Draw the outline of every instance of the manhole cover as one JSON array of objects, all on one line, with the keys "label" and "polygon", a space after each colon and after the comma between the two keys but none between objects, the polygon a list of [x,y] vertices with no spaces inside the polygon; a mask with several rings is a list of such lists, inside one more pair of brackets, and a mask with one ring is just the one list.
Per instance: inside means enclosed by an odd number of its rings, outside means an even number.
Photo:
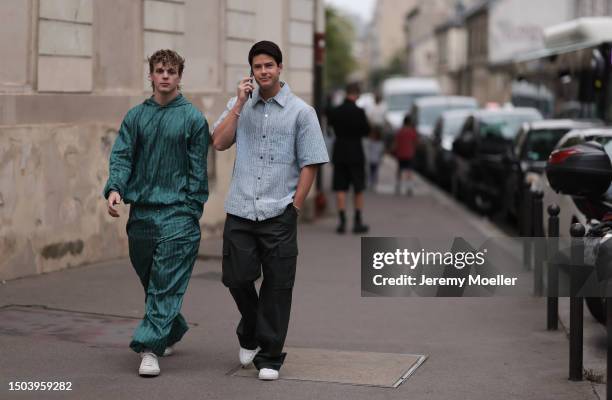
[{"label": "manhole cover", "polygon": [[8,335],[58,339],[73,342],[84,343],[96,346],[102,346],[125,347],[131,337],[133,332],[140,320],[139,318],[135,318],[86,313],[40,307],[8,306],[0,309],[0,335]]},{"label": "manhole cover", "polygon": [[[286,348],[287,357],[281,370],[280,379],[326,382],[395,388],[408,378],[426,359],[424,355],[366,352],[303,348]],[[229,372],[234,376],[257,378],[257,371],[251,364],[250,368],[237,368]]]}]

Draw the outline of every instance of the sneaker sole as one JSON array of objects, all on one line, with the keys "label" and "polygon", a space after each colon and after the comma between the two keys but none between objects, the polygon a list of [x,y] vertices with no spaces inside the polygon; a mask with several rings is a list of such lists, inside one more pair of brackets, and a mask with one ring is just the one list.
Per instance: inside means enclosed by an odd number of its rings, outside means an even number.
[{"label": "sneaker sole", "polygon": [[277,377],[258,377],[259,380],[268,381],[274,381],[280,379]]},{"label": "sneaker sole", "polygon": [[160,374],[160,370],[154,371],[147,371],[139,370],[139,375],[143,377],[154,377],[159,375]]}]

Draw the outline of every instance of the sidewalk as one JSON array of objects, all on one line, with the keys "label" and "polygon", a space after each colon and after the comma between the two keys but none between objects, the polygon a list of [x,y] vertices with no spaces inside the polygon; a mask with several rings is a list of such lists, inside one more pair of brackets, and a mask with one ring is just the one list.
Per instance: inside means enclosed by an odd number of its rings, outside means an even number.
[{"label": "sidewalk", "polygon": [[[429,358],[412,376],[396,389],[340,384],[282,380],[271,382],[227,375],[237,364],[237,343],[234,332],[238,314],[230,295],[220,282],[220,240],[211,241],[201,248],[204,258],[197,263],[183,306],[183,313],[193,326],[170,359],[161,359],[162,376],[154,379],[139,378],[137,374],[139,359],[127,346],[130,337],[104,337],[102,343],[96,341],[95,329],[88,335],[78,335],[72,332],[82,324],[77,317],[66,322],[57,336],[18,334],[0,326],[0,398],[141,399],[199,398],[214,399],[528,399],[597,399],[593,383],[567,381],[568,343],[564,333],[545,331],[545,300],[538,298],[360,298],[360,238],[349,234],[340,237],[334,233],[336,219],[329,217],[299,227],[300,252],[290,328],[286,344],[293,347],[390,353],[426,354]],[[138,318],[143,314],[143,292],[127,259],[7,282],[0,286],[0,307],[12,304],[45,306],[50,308]],[[501,234],[496,228],[476,217],[422,181],[413,198],[381,194],[367,194],[365,219],[371,226],[370,236],[431,236],[441,232],[467,236]],[[59,393],[17,393],[7,391],[9,381],[50,381],[72,381],[72,391]],[[357,364],[345,368],[361,368]]]}]

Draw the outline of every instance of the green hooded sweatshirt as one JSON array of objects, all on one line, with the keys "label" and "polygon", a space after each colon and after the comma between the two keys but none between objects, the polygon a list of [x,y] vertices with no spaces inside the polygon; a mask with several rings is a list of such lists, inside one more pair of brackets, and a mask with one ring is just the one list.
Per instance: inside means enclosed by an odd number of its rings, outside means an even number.
[{"label": "green hooded sweatshirt", "polygon": [[104,195],[107,199],[111,191],[117,191],[125,203],[140,206],[156,206],[187,205],[199,219],[202,213],[203,205],[208,197],[207,154],[209,139],[208,123],[199,110],[180,94],[165,106],[158,105],[152,97],[128,111],[121,125],[110,155],[109,178],[104,189]]}]

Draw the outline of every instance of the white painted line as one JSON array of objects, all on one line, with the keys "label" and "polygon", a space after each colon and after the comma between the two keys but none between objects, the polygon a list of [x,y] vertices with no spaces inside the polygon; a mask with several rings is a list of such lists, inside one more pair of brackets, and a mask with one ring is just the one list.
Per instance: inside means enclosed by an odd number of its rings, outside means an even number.
[{"label": "white painted line", "polygon": [[409,354],[407,355],[414,356],[418,356],[419,358],[407,372],[399,378],[399,380],[392,386],[395,388],[399,387],[402,383],[410,377],[418,368],[420,366],[425,362],[428,357],[424,355],[415,355]]}]

